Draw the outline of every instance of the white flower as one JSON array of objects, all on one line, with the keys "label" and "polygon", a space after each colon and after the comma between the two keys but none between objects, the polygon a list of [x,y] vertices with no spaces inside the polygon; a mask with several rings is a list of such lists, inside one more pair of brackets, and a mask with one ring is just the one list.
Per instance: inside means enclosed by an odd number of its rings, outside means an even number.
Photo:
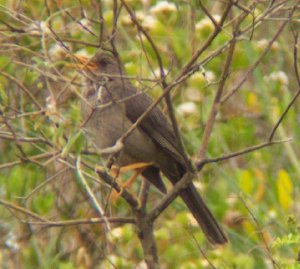
[{"label": "white flower", "polygon": [[11,250],[15,252],[18,250],[19,250],[20,246],[18,243],[16,235],[12,232],[9,232],[8,236],[5,242],[6,247],[7,247]]},{"label": "white flower", "polygon": [[88,26],[91,24],[89,23],[88,19],[85,18],[80,20],[80,24],[87,27]]},{"label": "white flower", "polygon": [[180,113],[182,115],[188,115],[192,114],[196,112],[196,106],[194,102],[187,102],[180,104],[177,108],[178,113]]},{"label": "white flower", "polygon": [[123,228],[121,227],[117,227],[119,228],[113,228],[115,229],[111,230],[110,234],[112,238],[119,238],[121,237],[123,233]]},{"label": "white flower", "polygon": [[54,59],[55,61],[63,59],[66,54],[66,53],[65,49],[61,46],[57,44],[55,44],[51,46],[49,50],[49,55],[53,61]]},{"label": "white flower", "polygon": [[190,78],[191,82],[200,83],[204,83],[205,81],[205,80],[204,76],[202,72],[197,72],[193,74],[193,76],[192,74]]},{"label": "white flower", "polygon": [[271,209],[272,210],[269,210],[268,214],[271,219],[275,219],[277,216],[277,212],[275,210]]},{"label": "white flower", "polygon": [[[160,78],[161,76],[160,68],[156,68],[153,72],[153,77],[156,78]],[[167,75],[169,72],[167,69],[163,68],[164,75]]]},{"label": "white flower", "polygon": [[[256,47],[261,50],[262,50],[266,49],[270,41],[266,39],[260,39],[262,40],[258,40],[256,43]],[[272,50],[277,50],[279,49],[279,45],[277,41],[273,42],[273,43],[271,47]]]},{"label": "white flower", "polygon": [[185,95],[188,100],[191,101],[198,102],[202,100],[202,96],[201,93],[198,88],[194,87],[188,87],[185,91]]},{"label": "white flower", "polygon": [[146,29],[150,30],[156,28],[158,21],[153,17],[149,15],[145,16],[142,22],[142,26]]},{"label": "white flower", "polygon": [[[150,30],[155,28],[156,27],[158,22],[157,19],[152,16],[148,15],[144,15],[146,14],[142,11],[138,11],[135,13],[135,17],[137,21],[141,23],[141,24],[146,30]],[[121,23],[125,26],[130,26],[134,25],[133,21],[132,20],[128,14],[127,14],[121,17]]]},{"label": "white flower", "polygon": [[215,76],[216,77],[214,72],[210,70],[206,70],[202,69],[203,70],[195,73],[190,77],[191,81],[200,83],[206,81],[207,83],[211,83],[215,80]]},{"label": "white flower", "polygon": [[262,40],[258,40],[256,44],[256,46],[260,49],[265,49],[267,47],[268,41],[265,39],[260,39]]},{"label": "white flower", "polygon": [[174,3],[171,3],[167,1],[160,1],[162,2],[158,2],[155,6],[153,6],[150,10],[151,13],[156,15],[162,13],[166,13],[175,12],[177,11],[176,6]]},{"label": "white flower", "polygon": [[39,22],[33,22],[35,23],[31,23],[26,30],[28,32],[33,35],[39,35],[41,31],[40,30]]},{"label": "white flower", "polygon": [[229,196],[226,200],[227,204],[231,206],[235,205],[237,201],[238,200],[236,196],[233,195]]},{"label": "white flower", "polygon": [[206,79],[208,83],[212,83],[215,79],[215,75],[213,71],[207,70],[209,71],[205,71],[204,76]]},{"label": "white flower", "polygon": [[48,23],[47,23],[43,21],[41,21],[40,24],[40,28],[42,32],[43,33],[47,34],[51,33],[51,32],[48,26]]},{"label": "white flower", "polygon": [[88,58],[92,57],[91,56],[86,50],[87,49],[80,49],[82,50],[78,50],[75,54],[77,56],[82,56]]},{"label": "white flower", "polygon": [[[203,19],[198,22],[195,27],[197,31],[198,30],[201,31],[201,30],[209,28],[213,29],[214,27],[214,25],[210,18],[207,17]],[[221,19],[221,16],[217,14],[213,15],[213,17],[217,23],[219,23]]]},{"label": "white flower", "polygon": [[190,224],[193,226],[198,226],[198,224],[196,220],[190,212],[189,213],[188,211],[187,216],[189,223]]},{"label": "white flower", "polygon": [[48,111],[51,112],[56,112],[56,103],[54,99],[50,96],[49,96],[47,97],[46,98],[46,106]]},{"label": "white flower", "polygon": [[148,268],[145,261],[141,261],[137,266],[137,268],[142,269],[147,269]]},{"label": "white flower", "polygon": [[[123,25],[128,26],[133,25],[133,23],[129,15],[127,14],[121,17],[121,21]],[[140,11],[137,11],[135,14],[136,20],[140,22],[143,22],[144,21],[146,16],[145,16],[144,12]]]},{"label": "white flower", "polygon": [[276,72],[272,72],[268,77],[267,75],[264,79],[267,81],[273,81],[278,82],[284,85],[288,85],[289,81],[288,77],[286,73],[282,71],[274,71]]},{"label": "white flower", "polygon": [[201,183],[198,179],[198,181],[193,181],[194,184],[197,190],[202,191],[203,191],[204,188],[202,182]]}]

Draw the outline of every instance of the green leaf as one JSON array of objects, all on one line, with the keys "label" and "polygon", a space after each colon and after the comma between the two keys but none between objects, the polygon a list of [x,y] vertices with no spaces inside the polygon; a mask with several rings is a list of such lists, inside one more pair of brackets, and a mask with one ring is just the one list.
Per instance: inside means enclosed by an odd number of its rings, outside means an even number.
[{"label": "green leaf", "polygon": [[60,262],[58,268],[61,269],[72,269],[76,268],[73,264],[73,263],[69,261],[70,262]]},{"label": "green leaf", "polygon": [[54,201],[55,200],[53,194],[49,193],[45,194],[41,194],[37,196],[34,203],[34,207],[35,211],[36,211],[40,214],[45,214],[49,212],[53,207]]},{"label": "green leaf", "polygon": [[273,242],[272,247],[277,248],[290,245],[299,245],[300,241],[300,235],[298,234],[294,234],[290,233],[290,234],[281,237],[275,238],[277,239]]},{"label": "green leaf", "polygon": [[0,82],[0,103],[5,105],[8,104],[8,99],[5,89],[4,85]]},{"label": "green leaf", "polygon": [[253,177],[249,171],[248,170],[244,170],[241,172],[240,179],[240,187],[244,193],[251,194],[253,191],[254,186],[253,181]]},{"label": "green leaf", "polygon": [[278,196],[279,202],[282,208],[287,212],[289,209],[292,203],[293,198],[292,197],[292,193],[293,187],[292,182],[289,175],[284,169],[280,170],[278,174],[278,178],[276,183]]},{"label": "green leaf", "polygon": [[81,130],[72,135],[68,142],[65,146],[62,152],[62,156],[63,158],[67,156],[67,155],[71,150],[74,146],[74,148],[76,151],[78,153],[82,147],[83,143],[83,135]]}]

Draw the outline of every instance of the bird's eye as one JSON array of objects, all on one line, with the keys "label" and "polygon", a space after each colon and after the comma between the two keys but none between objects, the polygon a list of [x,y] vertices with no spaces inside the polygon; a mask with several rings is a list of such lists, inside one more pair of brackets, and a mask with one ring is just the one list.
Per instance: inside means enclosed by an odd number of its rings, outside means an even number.
[{"label": "bird's eye", "polygon": [[100,62],[100,64],[102,67],[106,67],[108,65],[108,61],[106,59],[102,59]]}]

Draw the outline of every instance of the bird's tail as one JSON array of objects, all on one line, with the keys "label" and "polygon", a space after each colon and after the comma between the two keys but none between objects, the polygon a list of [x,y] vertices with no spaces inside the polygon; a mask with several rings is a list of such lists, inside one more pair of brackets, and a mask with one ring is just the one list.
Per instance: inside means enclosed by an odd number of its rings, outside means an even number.
[{"label": "bird's tail", "polygon": [[212,214],[199,194],[191,182],[188,187],[184,189],[180,192],[180,195],[183,200],[195,218],[205,234],[211,243],[218,244],[225,244],[228,240],[225,234],[215,218]]},{"label": "bird's tail", "polygon": [[[215,218],[196,189],[192,181],[187,187],[180,191],[180,196],[183,200],[200,226],[210,242],[216,244],[225,244],[228,240],[225,234]],[[160,169],[163,173],[172,183],[174,186],[182,177],[186,171],[185,167],[179,163],[175,162],[169,158],[166,157],[166,155],[162,155],[159,160],[160,165]]]}]

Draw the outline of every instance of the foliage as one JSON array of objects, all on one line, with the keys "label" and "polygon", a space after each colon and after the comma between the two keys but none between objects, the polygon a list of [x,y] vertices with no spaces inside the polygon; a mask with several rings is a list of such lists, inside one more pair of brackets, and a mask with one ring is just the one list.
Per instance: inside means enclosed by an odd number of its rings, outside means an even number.
[{"label": "foliage", "polygon": [[[83,134],[80,110],[78,103],[83,85],[82,74],[74,55],[91,56],[100,49],[111,49],[115,46],[128,74],[139,89],[145,91],[155,99],[163,93],[156,51],[136,24],[141,25],[154,43],[162,61],[167,83],[173,82],[196,52],[207,42],[216,29],[212,21],[205,13],[201,3],[219,24],[227,1],[124,1],[134,11],[136,22],[132,20],[122,1],[24,1],[0,0],[0,7],[0,68],[0,206],[0,232],[1,236],[0,263],[2,268],[145,268],[143,253],[134,224],[112,224],[110,233],[106,226],[91,221],[100,215],[82,181],[83,177],[109,216],[128,217],[132,213],[124,199],[110,200],[111,187],[100,180],[94,168],[104,164]],[[300,170],[299,155],[299,101],[295,102],[276,130],[275,140],[285,140],[292,137],[292,141],[281,143],[219,162],[206,164],[194,182],[214,213],[229,233],[230,243],[222,248],[209,245],[190,214],[180,200],[176,199],[155,223],[155,232],[161,268],[250,268],[299,268],[299,209],[298,202]],[[213,130],[209,138],[207,158],[223,157],[227,154],[269,141],[272,130],[299,89],[299,79],[295,73],[297,40],[296,32],[299,28],[299,1],[283,1],[235,1],[221,30],[193,64],[186,78],[172,90],[172,101],[188,154],[195,160],[204,141],[203,135],[220,84],[233,35],[232,31],[242,16],[233,55]],[[152,186],[147,206],[150,211],[163,197]],[[49,220],[54,222],[88,219],[90,223],[70,225],[61,224],[50,228]],[[139,194],[142,183],[138,180],[129,192]],[[287,22],[281,33],[277,31]],[[235,87],[244,80],[235,93]],[[117,2],[117,12],[113,10]],[[79,165],[78,158],[84,163]]]}]

